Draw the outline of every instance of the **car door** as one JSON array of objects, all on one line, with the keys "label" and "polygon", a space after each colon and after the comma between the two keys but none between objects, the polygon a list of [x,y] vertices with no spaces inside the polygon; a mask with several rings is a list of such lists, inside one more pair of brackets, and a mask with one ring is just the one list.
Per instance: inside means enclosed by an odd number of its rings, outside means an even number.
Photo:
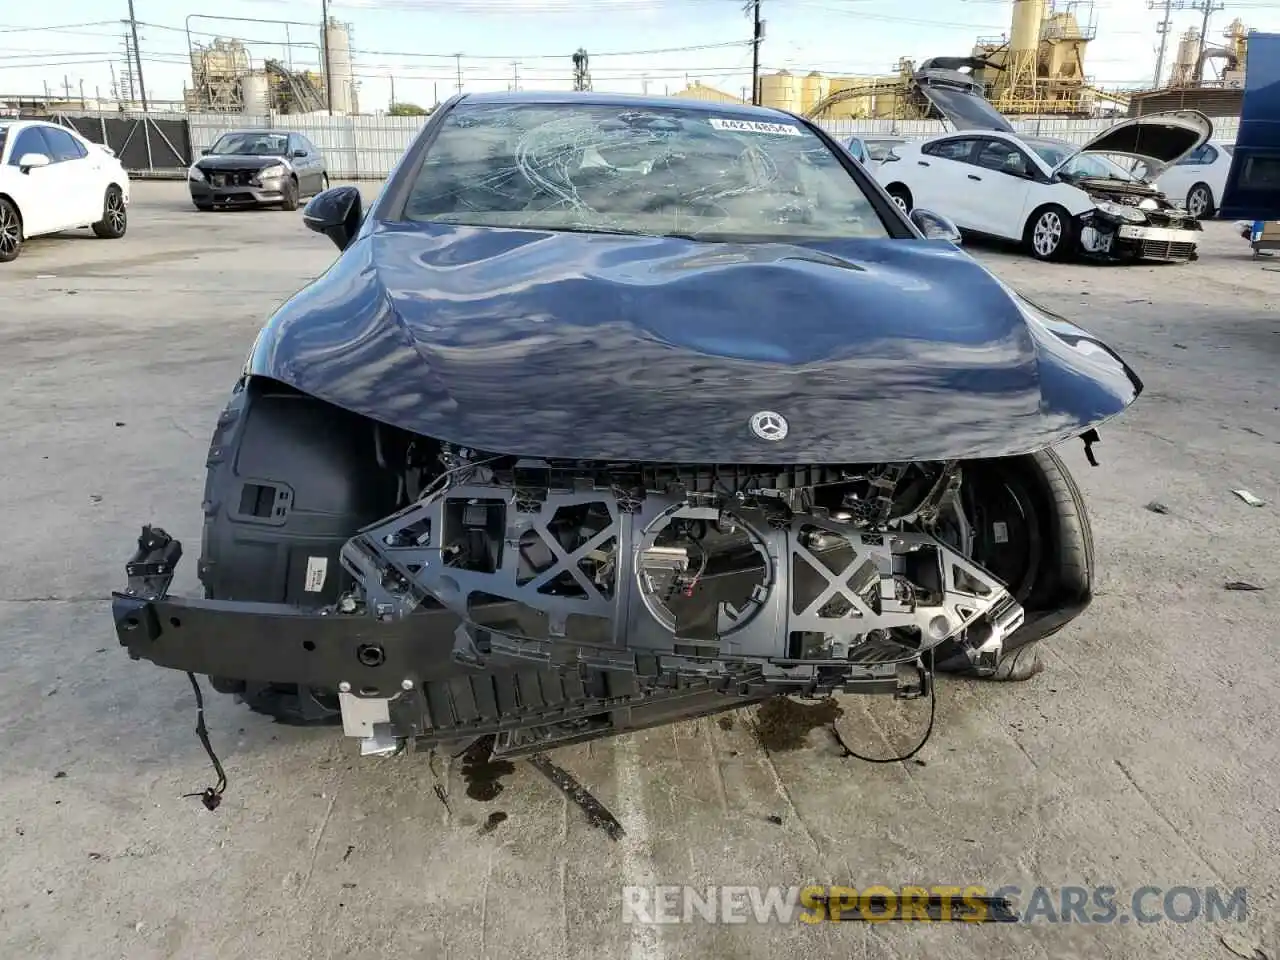
[{"label": "car door", "polygon": [[[11,139],[7,165],[19,174],[10,178],[10,190],[22,216],[25,235],[30,237],[64,228],[70,216],[70,208],[58,186],[59,173],[39,125],[21,128]],[[41,155],[49,160],[49,165],[21,168],[21,158],[32,154]]]},{"label": "car door", "polygon": [[315,177],[315,191],[324,189],[326,170],[324,158],[321,152],[309,139],[303,136],[302,141],[309,154],[313,164]]},{"label": "car door", "polygon": [[320,173],[316,154],[310,143],[300,135],[293,135],[290,139],[290,148],[291,154],[303,153],[301,157],[294,156],[293,162],[298,175],[301,192],[305,195],[312,195],[320,190]]},{"label": "car door", "polygon": [[965,203],[962,194],[968,182],[966,178],[970,167],[967,161],[977,143],[977,138],[970,136],[958,136],[932,141],[923,145],[915,157],[905,162],[916,167],[908,173],[914,206],[929,209],[951,218],[960,228],[978,229],[965,221]]},{"label": "car door", "polygon": [[1011,140],[992,137],[979,141],[970,159],[961,203],[972,230],[1008,239],[1019,239],[1023,233],[1028,195],[1035,183],[1037,168],[1027,153]]},{"label": "car door", "polygon": [[68,224],[76,227],[85,226],[102,219],[106,185],[102,183],[100,167],[90,155],[88,149],[70,132],[60,127],[45,125],[41,129],[57,174],[56,181],[64,192],[63,199],[67,206]]}]

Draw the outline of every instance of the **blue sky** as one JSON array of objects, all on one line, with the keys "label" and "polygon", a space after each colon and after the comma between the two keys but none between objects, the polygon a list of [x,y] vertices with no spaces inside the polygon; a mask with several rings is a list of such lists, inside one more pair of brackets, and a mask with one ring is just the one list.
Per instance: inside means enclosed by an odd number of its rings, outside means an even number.
[{"label": "blue sky", "polygon": [[[461,52],[464,90],[507,90],[517,74],[522,89],[566,89],[570,79],[569,55],[581,45],[589,51],[595,88],[625,92],[675,92],[688,82],[702,82],[740,95],[750,83],[750,24],[735,0],[332,0],[330,15],[350,23],[361,106],[366,111],[386,108],[394,78],[396,99],[428,104],[457,90],[455,52]],[[761,68],[818,69],[831,74],[890,73],[897,58],[967,53],[975,37],[1006,33],[1012,0],[763,0],[767,30]],[[0,9],[0,94],[32,94],[69,87],[73,96],[108,94],[114,69],[121,70],[126,0],[69,0],[18,9],[14,0]],[[253,59],[290,57],[296,66],[319,63],[320,0],[221,0],[214,6],[162,0],[135,0],[147,92],[154,101],[179,100],[187,74],[188,26],[194,42],[208,42],[215,34],[246,39]],[[1142,0],[1099,0],[1091,5],[1099,32],[1086,61],[1087,72],[1106,87],[1149,82],[1154,68],[1157,14]],[[1235,16],[1257,29],[1280,30],[1280,2],[1226,0],[1226,9],[1213,15],[1209,37],[1214,41]],[[1174,11],[1172,36],[1199,24],[1199,13]],[[214,9],[219,16],[290,21],[294,24],[237,22],[208,16]]]}]

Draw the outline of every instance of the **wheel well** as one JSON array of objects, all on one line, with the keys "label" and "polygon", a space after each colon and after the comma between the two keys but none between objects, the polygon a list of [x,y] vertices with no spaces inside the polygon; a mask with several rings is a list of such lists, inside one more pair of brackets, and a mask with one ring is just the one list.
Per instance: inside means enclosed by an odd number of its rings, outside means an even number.
[{"label": "wheel well", "polygon": [[1049,202],[1037,206],[1030,214],[1024,226],[1024,231],[1023,235],[1024,239],[1029,239],[1035,222],[1044,212],[1054,207],[1066,215],[1064,222],[1064,229],[1068,226],[1069,222],[1073,219],[1069,211],[1059,203]]},{"label": "wheel well", "polygon": [[885,187],[886,192],[892,192],[896,191],[905,194],[909,199],[912,195],[910,190],[906,185],[901,182],[895,181]]}]

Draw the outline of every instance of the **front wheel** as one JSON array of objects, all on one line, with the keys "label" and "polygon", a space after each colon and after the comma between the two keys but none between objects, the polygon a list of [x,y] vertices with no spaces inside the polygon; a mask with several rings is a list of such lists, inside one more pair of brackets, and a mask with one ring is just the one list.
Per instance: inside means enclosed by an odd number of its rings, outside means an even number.
[{"label": "front wheel", "polygon": [[297,210],[299,205],[299,189],[296,181],[290,179],[283,184],[282,192],[283,198],[280,205],[282,210],[289,211]]},{"label": "front wheel", "polygon": [[1073,249],[1075,241],[1074,220],[1064,208],[1055,205],[1040,209],[1034,213],[1028,222],[1025,232],[1024,241],[1033,256],[1041,261],[1057,261],[1065,259]]},{"label": "front wheel", "polygon": [[105,239],[119,239],[125,235],[127,228],[127,211],[122,191],[118,186],[113,185],[107,188],[104,198],[102,219],[92,225],[92,230],[97,237]]},{"label": "front wheel", "polygon": [[23,230],[21,218],[15,206],[7,199],[0,197],[0,263],[13,261],[20,255],[23,243]]},{"label": "front wheel", "polygon": [[977,672],[963,647],[951,639],[936,649],[938,671],[997,681],[1023,681],[1041,672],[1040,644],[1081,612],[1091,601],[1095,561],[1092,530],[1082,492],[1061,458],[1051,449],[1024,456],[977,461],[965,465],[963,487],[974,534],[972,559],[1002,580],[1027,614],[1024,624],[1007,637],[992,674]]}]

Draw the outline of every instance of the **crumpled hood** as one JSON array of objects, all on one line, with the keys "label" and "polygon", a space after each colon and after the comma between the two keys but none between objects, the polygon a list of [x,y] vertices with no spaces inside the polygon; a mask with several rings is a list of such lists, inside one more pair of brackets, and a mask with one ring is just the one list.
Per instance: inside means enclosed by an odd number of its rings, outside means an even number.
[{"label": "crumpled hood", "polygon": [[[687,240],[419,224],[378,224],[366,232],[325,275],[284,305],[260,336],[248,367],[338,405],[408,430],[490,452],[576,459],[782,464],[942,459],[1021,453],[1065,439],[1118,413],[1136,397],[1142,384],[1116,356],[1081,330],[1028,309],[981,266],[949,243],[918,240],[847,240],[818,245],[701,243]],[[751,417],[762,410],[780,413],[790,425],[784,440],[769,443],[751,432]]]},{"label": "crumpled hood", "polygon": [[289,169],[290,163],[288,158],[280,156],[266,156],[243,154],[226,154],[205,156],[196,161],[195,165],[202,170],[210,171],[227,170],[258,170],[275,165],[282,165]]},{"label": "crumpled hood", "polygon": [[1131,157],[1142,161],[1145,166],[1145,179],[1149,182],[1155,180],[1167,169],[1211,139],[1214,130],[1209,116],[1194,110],[1164,112],[1123,120],[1103,131],[1085,144],[1079,152]]}]

